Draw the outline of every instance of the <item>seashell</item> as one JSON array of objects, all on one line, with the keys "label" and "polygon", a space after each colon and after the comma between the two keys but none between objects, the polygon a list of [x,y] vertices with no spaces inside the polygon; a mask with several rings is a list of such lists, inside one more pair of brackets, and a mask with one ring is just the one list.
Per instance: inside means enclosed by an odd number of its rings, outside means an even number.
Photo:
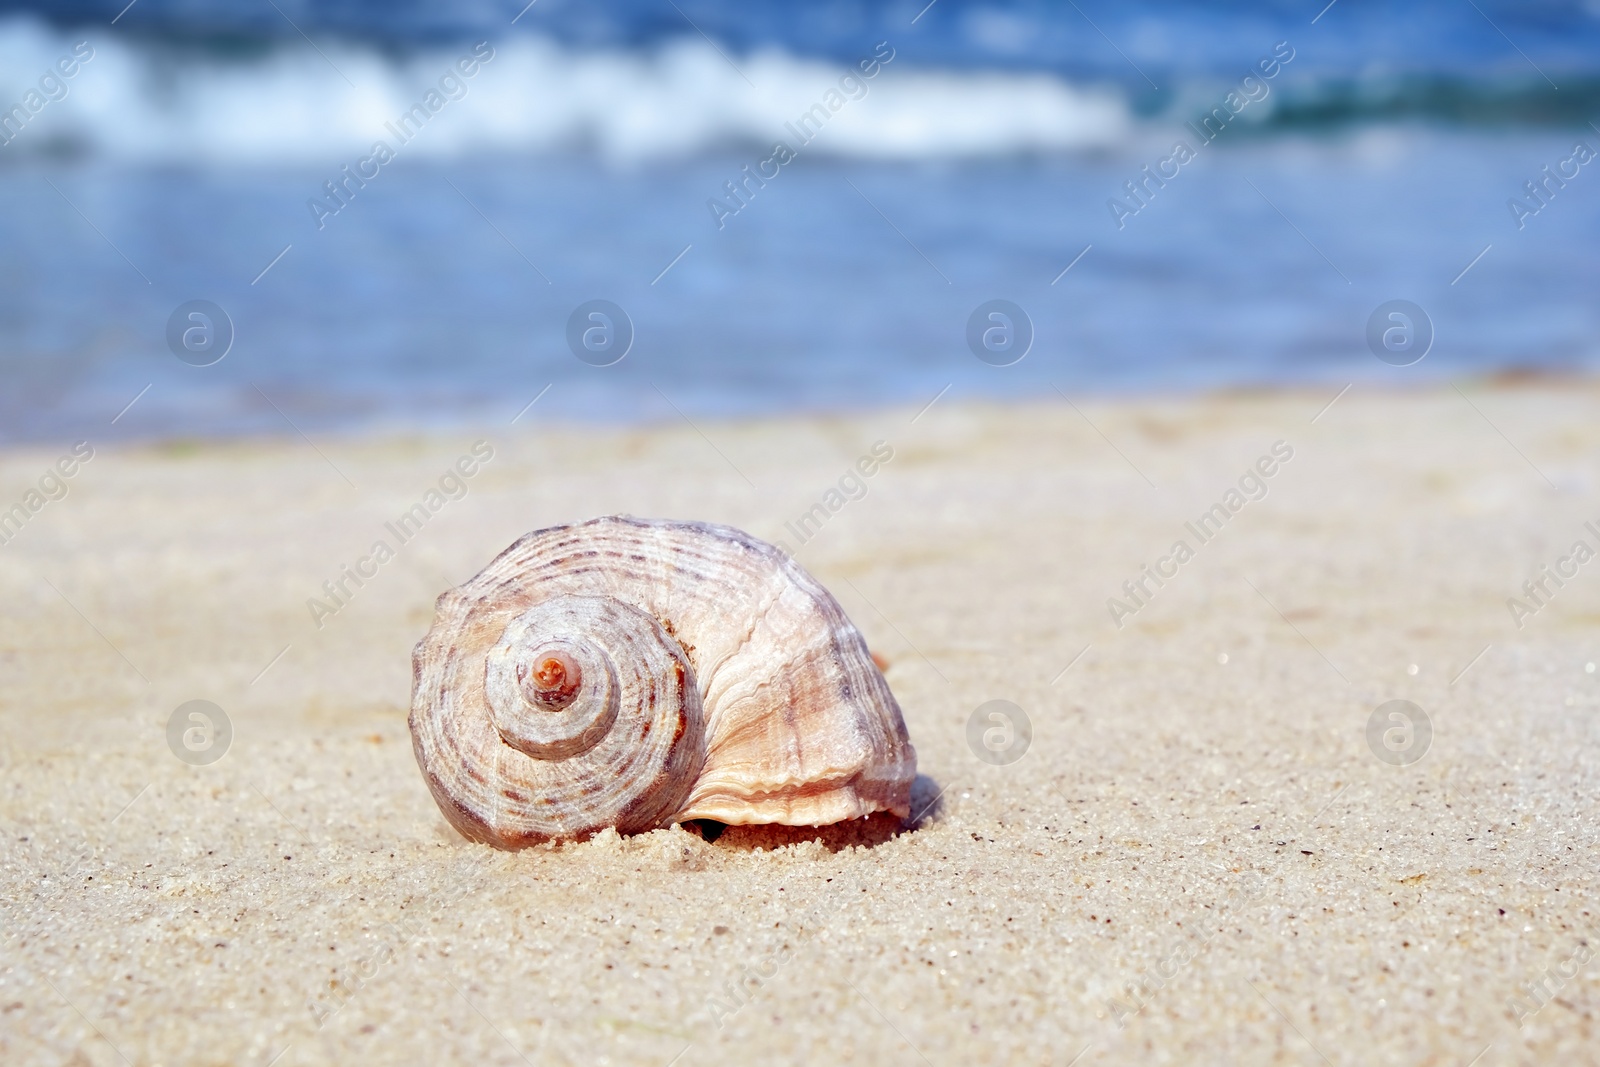
[{"label": "seashell", "polygon": [[860,634],[828,591],[783,551],[733,528],[702,523],[609,517],[528,533],[468,582],[438,598],[433,626],[413,652],[414,684],[410,726],[418,764],[444,816],[466,837],[502,848],[586,836],[610,826],[629,834],[697,818],[739,824],[825,825],[885,810],[907,818],[916,758],[899,707]]}]

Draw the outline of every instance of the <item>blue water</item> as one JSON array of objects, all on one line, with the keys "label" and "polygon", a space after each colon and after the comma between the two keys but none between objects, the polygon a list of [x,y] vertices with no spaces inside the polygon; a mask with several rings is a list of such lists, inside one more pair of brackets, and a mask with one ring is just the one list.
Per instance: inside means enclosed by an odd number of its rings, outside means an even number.
[{"label": "blue water", "polygon": [[[1137,65],[1159,83],[1203,71],[1228,71],[1252,62],[1265,45],[1280,39],[1316,44],[1318,70],[1351,77],[1382,70],[1463,74],[1474,78],[1501,71],[1528,72],[1529,56],[1553,73],[1594,72],[1600,56],[1600,14],[1588,0],[1418,0],[1393,3],[1343,0],[1145,0],[1135,3],[1045,0],[796,0],[781,4],[730,3],[725,0],[564,0],[440,3],[435,0],[279,0],[274,4],[242,4],[232,0],[141,0],[118,21],[126,33],[227,43],[238,52],[261,40],[296,40],[300,30],[328,38],[377,42],[399,50],[450,41],[498,40],[515,33],[547,35],[570,47],[640,49],[702,31],[735,56],[769,47],[843,62],[854,58],[863,43],[886,39],[912,47],[920,63],[947,69],[1039,68],[1076,78],[1105,77],[1142,82]],[[2,0],[0,12],[39,12],[70,26],[108,24],[126,5],[126,0],[56,0],[48,4]]]},{"label": "blue water", "polygon": [[[637,420],[924,403],[949,385],[954,396],[1026,397],[1366,379],[1405,382],[1524,368],[1595,370],[1600,339],[1600,165],[1585,164],[1541,206],[1523,188],[1583,142],[1600,150],[1600,4],[1391,4],[1316,4],[1042,4],[939,1],[912,24],[922,4],[667,5],[540,2],[511,24],[521,5],[334,4],[262,6],[142,0],[110,27],[122,4],[52,4],[49,20],[0,3],[0,104],[15,101],[81,39],[96,53],[0,152],[0,434],[9,439],[227,434],[509,420],[549,385],[530,418]],[[1141,206],[1123,190],[1214,107],[1281,40],[1295,53],[1228,127]],[[1375,360],[1364,339],[1368,313],[1394,297],[1422,305],[1438,338],[1421,364],[1397,369]],[[991,367],[967,350],[967,316],[993,297],[1017,302],[1034,323],[1033,350],[1015,366]],[[233,320],[234,347],[213,367],[190,367],[168,351],[166,321],[180,302],[212,300]],[[594,297],[620,304],[635,327],[633,349],[615,366],[589,366],[567,348],[567,316]],[[384,131],[481,39],[496,52],[410,143]],[[882,40],[895,55],[807,146],[785,130]],[[708,205],[781,137],[800,152],[719,227]],[[384,137],[397,154],[320,226],[308,203]],[[1507,199],[1540,207],[1517,223]]]}]

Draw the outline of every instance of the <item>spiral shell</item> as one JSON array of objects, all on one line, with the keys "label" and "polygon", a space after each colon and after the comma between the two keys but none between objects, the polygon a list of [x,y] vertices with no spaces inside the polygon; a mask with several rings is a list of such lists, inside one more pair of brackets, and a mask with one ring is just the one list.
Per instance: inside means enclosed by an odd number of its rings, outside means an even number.
[{"label": "spiral shell", "polygon": [[735,824],[825,825],[883,810],[907,818],[916,762],[899,707],[859,633],[827,590],[781,550],[729,527],[699,523],[608,517],[526,534],[469,582],[440,596],[433,626],[413,652],[414,684],[410,725],[418,764],[443,814],[464,836],[502,848],[583,836],[607,827],[634,833],[696,818]]}]

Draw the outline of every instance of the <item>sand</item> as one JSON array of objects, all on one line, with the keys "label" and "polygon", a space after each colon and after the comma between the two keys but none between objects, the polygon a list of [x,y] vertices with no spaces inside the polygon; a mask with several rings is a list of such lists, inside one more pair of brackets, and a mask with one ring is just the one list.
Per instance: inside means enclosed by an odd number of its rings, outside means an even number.
[{"label": "sand", "polygon": [[[681,1063],[1496,1064],[1600,1062],[1596,835],[1600,828],[1600,563],[1589,562],[1519,619],[1506,602],[1600,523],[1600,386],[1535,380],[1390,393],[1368,385],[1289,393],[1006,407],[960,401],[841,417],[618,430],[521,423],[455,434],[94,446],[94,456],[0,553],[0,711],[4,732],[0,1059],[9,1064]],[[528,529],[612,512],[722,521],[791,545],[881,652],[919,754],[916,824],[877,819],[825,832],[730,830],[711,843],[683,828],[507,854],[465,843],[441,819],[417,772],[407,734],[411,646],[429,626],[432,601]],[[307,606],[482,438],[494,457],[335,613]],[[966,739],[973,710],[993,698],[1014,701],[1032,721],[1031,745],[1007,766],[981,761]],[[221,760],[192,766],[168,747],[168,718],[196,698],[224,708],[234,734]],[[879,440],[894,454],[805,544],[786,530]],[[1281,441],[1293,453],[1207,542],[1186,530]],[[1391,735],[1405,766],[1381,759],[1367,737],[1375,707],[1398,698],[1424,708],[1433,737]],[[70,445],[0,454],[0,509],[23,496]],[[1148,565],[1173,574],[1136,602],[1122,591]]]}]

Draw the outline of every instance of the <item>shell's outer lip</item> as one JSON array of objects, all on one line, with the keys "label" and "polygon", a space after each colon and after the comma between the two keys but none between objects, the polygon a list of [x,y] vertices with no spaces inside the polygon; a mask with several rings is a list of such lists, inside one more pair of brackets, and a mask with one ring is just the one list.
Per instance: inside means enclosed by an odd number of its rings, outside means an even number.
[{"label": "shell's outer lip", "polygon": [[[739,787],[725,778],[717,782],[703,780],[683,809],[673,818],[678,821],[703,818],[736,825],[769,824],[822,826],[857,818],[883,810],[906,820],[911,816],[910,792],[915,773],[913,761],[905,772],[890,778],[870,778],[857,772],[821,778],[805,783],[772,783],[760,788]],[[914,751],[907,746],[909,759],[914,761]]]}]

